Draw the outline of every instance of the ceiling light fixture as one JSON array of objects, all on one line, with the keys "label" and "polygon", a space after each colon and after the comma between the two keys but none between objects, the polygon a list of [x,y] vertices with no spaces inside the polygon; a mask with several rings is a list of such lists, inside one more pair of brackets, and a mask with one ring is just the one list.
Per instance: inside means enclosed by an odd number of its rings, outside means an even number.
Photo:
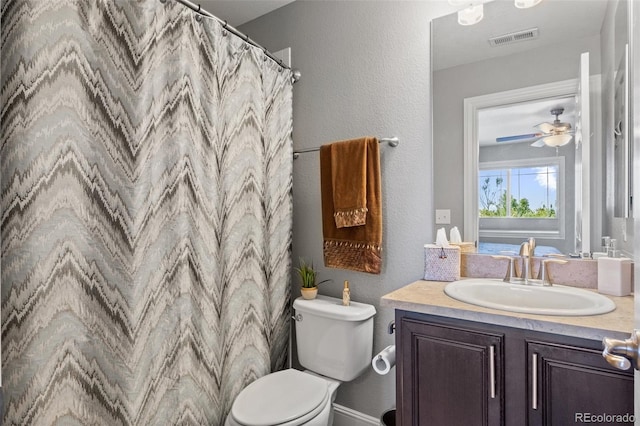
[{"label": "ceiling light fixture", "polygon": [[540,3],[542,1],[540,0],[515,0],[515,7],[520,9],[524,9],[533,7]]},{"label": "ceiling light fixture", "polygon": [[543,138],[543,142],[548,146],[553,147],[559,147],[565,145],[570,142],[572,138],[572,134],[557,134]]},{"label": "ceiling light fixture", "polygon": [[[465,7],[457,12],[458,22],[461,25],[466,26],[473,25],[481,21],[484,16],[483,4],[484,4],[495,0],[448,0],[448,2],[451,6],[458,7]],[[530,8],[538,4],[543,0],[515,0],[515,7],[522,9]]]},{"label": "ceiling light fixture", "polygon": [[471,5],[468,7],[459,11],[458,12],[458,24],[466,26],[476,24],[482,20],[484,15],[483,12],[483,4],[476,5]]}]

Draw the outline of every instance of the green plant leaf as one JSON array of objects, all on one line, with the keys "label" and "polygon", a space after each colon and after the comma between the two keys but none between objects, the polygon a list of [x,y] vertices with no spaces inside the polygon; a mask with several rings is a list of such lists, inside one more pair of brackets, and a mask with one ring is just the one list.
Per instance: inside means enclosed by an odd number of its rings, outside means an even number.
[{"label": "green plant leaf", "polygon": [[317,273],[313,266],[313,263],[308,263],[302,258],[300,258],[299,263],[299,267],[295,268],[299,275],[301,282],[301,286],[305,288],[311,288],[316,286],[316,279]]}]

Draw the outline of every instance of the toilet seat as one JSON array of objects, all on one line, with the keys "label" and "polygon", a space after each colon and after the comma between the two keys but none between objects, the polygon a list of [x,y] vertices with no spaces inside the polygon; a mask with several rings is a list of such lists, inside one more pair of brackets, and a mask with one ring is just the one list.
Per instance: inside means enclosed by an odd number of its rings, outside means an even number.
[{"label": "toilet seat", "polygon": [[299,425],[318,415],[326,404],[329,397],[328,382],[322,378],[294,369],[288,369],[267,375],[251,383],[239,394],[233,404],[230,414],[237,423],[246,426],[270,426],[274,425],[289,426]]}]

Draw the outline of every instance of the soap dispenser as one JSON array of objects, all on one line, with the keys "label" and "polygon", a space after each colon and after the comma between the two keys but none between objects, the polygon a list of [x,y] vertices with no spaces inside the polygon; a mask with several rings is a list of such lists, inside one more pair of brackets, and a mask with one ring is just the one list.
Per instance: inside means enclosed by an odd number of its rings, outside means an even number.
[{"label": "soap dispenser", "polygon": [[350,304],[350,295],[349,282],[345,279],[344,284],[342,302],[344,306],[349,306]]},{"label": "soap dispenser", "polygon": [[598,292],[615,296],[626,296],[632,293],[632,271],[633,267],[631,259],[619,256],[619,251],[616,247],[616,239],[610,239],[608,253],[608,257],[599,257],[597,260],[597,286]]}]

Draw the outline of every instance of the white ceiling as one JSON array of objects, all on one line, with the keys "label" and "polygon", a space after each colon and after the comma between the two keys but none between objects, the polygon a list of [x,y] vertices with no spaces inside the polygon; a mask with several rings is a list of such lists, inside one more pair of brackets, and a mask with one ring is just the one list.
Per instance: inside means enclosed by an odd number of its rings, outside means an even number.
[{"label": "white ceiling", "polygon": [[[478,112],[479,132],[479,142],[481,146],[496,144],[496,138],[536,133],[540,131],[535,126],[544,122],[553,122],[555,116],[551,114],[551,110],[559,107],[564,108],[564,112],[558,117],[560,121],[569,123],[575,128],[575,100],[572,96],[567,98],[538,100],[526,103],[509,105],[502,107],[483,109]],[[499,144],[514,143],[531,143],[539,138],[517,140],[512,142],[502,142]]]},{"label": "white ceiling", "polygon": [[[607,6],[607,0],[544,0],[536,6],[528,9],[519,9],[514,6],[513,0],[497,0],[484,4],[484,19],[473,26],[462,26],[457,23],[457,14],[452,14],[432,20],[434,69],[438,70],[464,64],[538,48],[553,44],[568,37],[577,38],[600,34]],[[513,32],[533,28],[539,28],[539,38],[497,47],[491,47],[488,41],[489,38]]]},{"label": "white ceiling", "polygon": [[194,2],[200,4],[203,8],[222,20],[226,20],[231,26],[236,27],[259,17],[294,1],[295,0],[225,0],[221,1],[215,0],[191,0]]}]

